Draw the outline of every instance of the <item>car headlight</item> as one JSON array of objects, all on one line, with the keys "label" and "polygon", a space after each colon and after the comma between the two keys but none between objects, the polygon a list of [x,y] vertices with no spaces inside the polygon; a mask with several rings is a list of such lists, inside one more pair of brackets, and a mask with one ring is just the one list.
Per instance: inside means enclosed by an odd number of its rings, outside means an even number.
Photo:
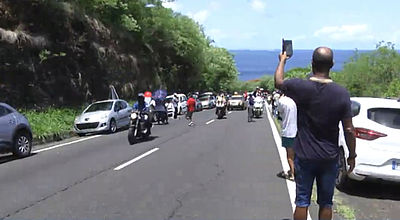
[{"label": "car headlight", "polygon": [[108,116],[109,115],[105,114],[100,118],[103,120],[108,118]]},{"label": "car headlight", "polygon": [[130,117],[133,121],[134,120],[137,118],[137,113],[131,113]]},{"label": "car headlight", "polygon": [[74,121],[76,123],[78,123],[80,120],[80,116],[77,116]]}]

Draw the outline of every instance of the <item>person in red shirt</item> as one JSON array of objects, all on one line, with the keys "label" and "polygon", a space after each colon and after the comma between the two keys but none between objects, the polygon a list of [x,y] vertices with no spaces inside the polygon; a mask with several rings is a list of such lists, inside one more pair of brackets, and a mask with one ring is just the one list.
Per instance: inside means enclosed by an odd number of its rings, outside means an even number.
[{"label": "person in red shirt", "polygon": [[190,121],[188,125],[190,126],[194,125],[192,118],[193,114],[194,110],[195,112],[196,101],[193,97],[192,94],[189,99],[187,101],[187,112],[186,119]]}]

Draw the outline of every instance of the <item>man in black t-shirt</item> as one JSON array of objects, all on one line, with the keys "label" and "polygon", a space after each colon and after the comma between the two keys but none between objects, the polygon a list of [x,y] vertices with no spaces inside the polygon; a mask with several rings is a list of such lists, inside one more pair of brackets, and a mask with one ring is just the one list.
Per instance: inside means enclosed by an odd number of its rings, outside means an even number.
[{"label": "man in black t-shirt", "polygon": [[347,161],[350,167],[349,172],[353,170],[355,163],[355,143],[354,130],[352,122],[351,105],[349,94],[346,89],[333,82],[328,75],[333,65],[333,53],[331,49],[324,47],[319,47],[314,51],[312,61],[312,70],[313,74],[307,79],[303,80],[298,78],[284,80],[284,66],[288,58],[285,52],[279,55],[279,64],[275,73],[275,87],[282,90],[287,96],[293,99],[296,103],[298,111],[298,132],[294,144],[295,158],[296,206],[294,214],[294,219],[298,220],[303,219],[307,219],[307,212],[310,201],[314,179],[317,181],[317,202],[319,205],[319,219],[332,219],[332,200],[338,168],[339,148],[338,144],[339,126],[339,122],[342,122],[348,148],[349,148],[349,157]]}]

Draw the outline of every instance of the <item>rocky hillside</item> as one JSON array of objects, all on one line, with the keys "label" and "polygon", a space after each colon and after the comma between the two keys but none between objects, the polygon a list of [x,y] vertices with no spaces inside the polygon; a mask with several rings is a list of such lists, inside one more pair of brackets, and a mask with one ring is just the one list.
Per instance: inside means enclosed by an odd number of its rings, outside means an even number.
[{"label": "rocky hillside", "polygon": [[19,107],[25,107],[57,105],[75,105],[107,98],[110,85],[114,85],[121,96],[126,99],[133,98],[137,92],[162,88],[171,91],[228,90],[237,79],[237,72],[232,55],[226,49],[213,46],[212,40],[205,36],[200,26],[190,18],[163,7],[160,0],[153,0],[153,8],[146,7],[147,1],[138,0],[0,0],[0,101]]},{"label": "rocky hillside", "polygon": [[[18,4],[13,1],[1,1],[0,6],[0,100],[16,106],[60,104],[79,104],[86,100],[107,98],[108,85],[113,84],[117,87],[124,97],[130,97],[135,90],[141,89],[137,79],[139,75],[146,76],[146,66],[141,66],[136,54],[126,52],[125,47],[135,48],[134,45],[125,45],[123,39],[114,35],[112,31],[96,19],[83,14],[80,10],[67,3],[58,3],[52,4],[39,1],[22,1]],[[146,81],[142,82],[146,86]]]}]

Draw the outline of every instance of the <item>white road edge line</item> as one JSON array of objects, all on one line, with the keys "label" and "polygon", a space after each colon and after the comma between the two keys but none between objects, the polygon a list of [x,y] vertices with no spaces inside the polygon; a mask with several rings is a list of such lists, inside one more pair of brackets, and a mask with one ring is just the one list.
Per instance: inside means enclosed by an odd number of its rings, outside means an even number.
[{"label": "white road edge line", "polygon": [[214,122],[216,120],[213,119],[211,120],[207,122],[206,121],[206,125],[208,125]]},{"label": "white road edge line", "polygon": [[86,138],[80,139],[70,142],[57,145],[46,148],[41,149],[33,151],[32,153],[38,153],[46,151],[51,150],[65,146],[81,142],[95,138],[102,136],[103,135],[94,135],[96,136],[91,136]]},{"label": "white road edge line", "polygon": [[[281,141],[281,137],[279,133],[271,116],[269,108],[267,107],[268,112],[267,113],[268,119],[272,130],[273,136],[275,140],[276,146],[279,153],[280,159],[282,166],[283,170],[289,170],[289,166],[287,162],[286,153],[285,149],[280,145],[282,145]],[[296,186],[294,182],[287,180],[286,181],[287,187],[288,189],[289,195],[291,202],[293,212],[295,209]],[[307,218],[308,220],[312,220],[308,210]]]},{"label": "white road edge line", "polygon": [[148,156],[153,153],[159,150],[159,148],[155,148],[151,150],[127,162],[120,165],[115,168],[114,167],[114,171],[118,171],[124,168],[141,159]]}]

